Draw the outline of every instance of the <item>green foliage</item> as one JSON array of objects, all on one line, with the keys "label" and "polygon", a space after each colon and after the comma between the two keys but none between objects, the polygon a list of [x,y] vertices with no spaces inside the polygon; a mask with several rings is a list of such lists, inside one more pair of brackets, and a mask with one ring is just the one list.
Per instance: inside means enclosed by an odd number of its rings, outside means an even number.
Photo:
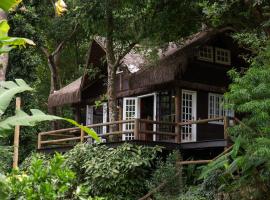
[{"label": "green foliage", "polygon": [[61,118],[68,122],[74,125],[75,126],[79,127],[81,129],[94,139],[99,143],[100,142],[101,142],[100,136],[99,138],[97,134],[93,129],[90,129],[87,127],[79,124],[75,121],[71,119],[65,118]]},{"label": "green foliage", "polygon": [[1,183],[5,186],[0,188],[1,199],[30,199],[37,200],[42,199],[46,200],[63,199],[67,194],[72,184],[72,182],[75,178],[75,174],[64,166],[64,159],[62,155],[56,154],[46,165],[41,158],[34,158],[31,160],[31,164],[26,172],[16,170],[9,174],[7,176]]},{"label": "green foliage", "polygon": [[[160,191],[154,194],[154,199],[158,200],[169,199],[175,199],[183,190],[183,183],[182,166],[177,166],[176,163],[177,159],[179,161],[181,160],[180,156],[180,152],[175,151],[168,156],[165,162],[161,160],[157,161],[156,168],[152,175],[151,180],[147,181],[148,190],[151,191],[162,183],[166,181],[168,184]],[[179,173],[178,177],[176,174]]]},{"label": "green foliage", "polygon": [[270,47],[268,44],[263,52],[262,50],[260,53],[254,60],[251,67],[247,70],[243,76],[235,71],[230,72],[233,79],[233,83],[230,87],[230,91],[225,96],[231,104],[226,106],[233,108],[236,112],[244,114],[243,123],[237,125],[230,129],[230,134],[234,142],[233,150],[221,157],[214,162],[208,165],[203,171],[202,175],[205,179],[214,171],[218,170],[221,176],[221,181],[219,184],[219,188],[229,192],[233,195],[239,194],[242,199],[269,199],[270,182],[268,178],[270,172],[269,168],[270,164],[270,151],[269,147],[270,141],[270,128],[269,124],[270,118],[270,104],[269,100],[270,96],[269,90],[270,84],[269,79],[270,81]]},{"label": "green foliage", "polygon": [[125,144],[114,149],[101,145],[95,146],[87,144],[81,144],[83,145],[78,145],[72,150],[65,155],[67,159],[66,164],[72,170],[76,172],[77,176],[77,183],[82,184],[88,187],[90,196],[103,196],[109,199],[116,199],[118,200],[123,199],[127,200],[136,199],[146,193],[146,184],[145,180],[148,176],[151,165],[157,154],[161,149],[157,147],[153,148],[138,146],[134,146],[127,144]]},{"label": "green foliage", "polygon": [[0,54],[9,52],[12,49],[18,46],[25,46],[26,44],[35,45],[35,43],[31,40],[25,38],[11,37],[7,37],[9,29],[10,28],[7,21],[5,20],[1,20],[0,23]]},{"label": "green foliage", "polygon": [[6,11],[7,11],[18,4],[21,0],[1,0],[0,4],[0,8]]},{"label": "green foliage", "polygon": [[0,85],[1,86],[0,91],[0,100],[1,98],[0,105],[0,116],[3,114],[13,98],[15,94],[21,93],[25,91],[28,91],[33,90],[21,79],[17,79],[15,83],[11,81],[1,82]]},{"label": "green foliage", "polygon": [[211,200],[203,196],[201,192],[199,187],[194,186],[190,186],[192,187],[189,187],[187,191],[179,196],[176,200]]}]

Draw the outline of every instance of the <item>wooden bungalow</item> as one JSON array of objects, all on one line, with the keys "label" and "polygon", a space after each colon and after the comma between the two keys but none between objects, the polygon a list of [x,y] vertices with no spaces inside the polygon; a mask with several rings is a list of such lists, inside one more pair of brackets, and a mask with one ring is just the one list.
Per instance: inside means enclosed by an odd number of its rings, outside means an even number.
[{"label": "wooden bungalow", "polygon": [[[60,106],[68,104],[73,107],[78,121],[94,129],[102,137],[104,142],[110,145],[117,145],[125,141],[141,144],[155,145],[159,144],[173,149],[177,147],[191,153],[190,149],[202,150],[206,148],[211,149],[207,153],[219,152],[228,146],[228,139],[226,133],[226,128],[233,123],[234,111],[225,109],[223,105],[223,95],[226,91],[230,82],[227,72],[234,67],[239,71],[248,66],[239,55],[245,52],[233,40],[230,35],[234,31],[228,27],[216,30],[205,30],[197,33],[188,38],[182,45],[171,44],[167,50],[160,53],[158,60],[151,64],[142,56],[134,52],[127,55],[122,62],[123,67],[117,71],[117,92],[119,121],[112,123],[108,122],[108,114],[107,103],[103,102],[100,107],[94,104],[106,91],[106,63],[104,59],[106,52],[101,41],[93,41],[89,62],[91,66],[100,69],[100,73],[95,77],[84,76],[51,95],[48,102],[49,106]],[[50,144],[66,144],[69,138],[49,140],[42,139],[55,133],[55,132],[40,133],[39,148],[43,148]],[[118,131],[110,133],[109,126],[118,123]],[[74,136],[75,140],[83,141],[87,137],[82,133],[78,136]],[[77,129],[65,129],[56,133],[71,132]]]}]

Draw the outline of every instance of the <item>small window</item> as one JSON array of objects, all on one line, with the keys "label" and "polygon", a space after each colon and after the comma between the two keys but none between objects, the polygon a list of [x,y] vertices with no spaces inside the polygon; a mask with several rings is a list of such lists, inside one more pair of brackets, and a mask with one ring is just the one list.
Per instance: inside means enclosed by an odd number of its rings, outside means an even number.
[{"label": "small window", "polygon": [[[208,104],[208,118],[211,118],[209,119],[225,116],[233,117],[234,115],[234,111],[232,110],[224,109],[224,98],[222,94],[209,93]],[[210,123],[212,123],[223,124],[223,120],[219,120],[221,121],[215,121]]]},{"label": "small window", "polygon": [[215,62],[217,63],[229,65],[231,64],[231,55],[230,51],[225,49],[219,48],[215,48]]},{"label": "small window", "polygon": [[204,46],[200,48],[198,52],[198,59],[201,60],[206,61],[213,62],[213,47],[209,46]]}]

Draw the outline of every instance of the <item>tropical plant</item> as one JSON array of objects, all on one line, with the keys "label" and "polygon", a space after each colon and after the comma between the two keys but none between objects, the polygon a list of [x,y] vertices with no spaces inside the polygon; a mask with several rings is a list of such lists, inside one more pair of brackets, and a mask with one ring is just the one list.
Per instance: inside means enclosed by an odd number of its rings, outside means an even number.
[{"label": "tropical plant", "polygon": [[[7,36],[10,28],[8,24],[7,20],[1,20],[0,23],[0,54],[3,53],[9,52],[12,49],[18,46],[25,46],[26,44],[35,45],[35,43],[31,40],[25,38],[11,37]],[[20,2],[16,0],[2,0],[0,4],[0,9],[7,11],[11,8],[15,6]]]},{"label": "tropical plant", "polygon": [[96,146],[87,144],[82,144],[77,146],[66,154],[66,165],[77,174],[77,184],[84,184],[89,190],[89,196],[102,196],[112,200],[126,199],[125,200],[137,199],[146,193],[146,180],[149,176],[152,164],[157,154],[160,150],[160,147],[150,148],[151,147],[134,146],[129,144],[125,144],[115,148],[110,148],[104,145],[100,145]]},{"label": "tropical plant", "polygon": [[[11,128],[17,125],[24,126],[33,126],[38,122],[45,121],[60,120],[64,120],[82,129],[87,133],[92,136],[95,140],[100,141],[100,139],[94,131],[86,127],[79,124],[75,121],[71,119],[64,118],[51,115],[47,115],[41,111],[36,109],[31,109],[32,115],[29,115],[21,110],[17,110],[15,116],[9,117],[5,119],[1,119],[0,122],[0,131],[6,130]],[[17,94],[26,91],[28,91],[33,90],[21,79],[16,79],[16,82],[8,81],[4,81],[0,83],[1,88],[0,89],[0,117],[2,116],[10,103],[13,97]]]},{"label": "tropical plant", "polygon": [[46,164],[44,163],[42,159],[34,158],[31,160],[31,164],[27,171],[28,172],[24,172],[15,170],[10,174],[7,177],[1,184],[5,184],[5,188],[1,188],[2,194],[6,195],[0,198],[2,199],[30,199],[37,200],[42,199],[47,200],[64,198],[67,194],[72,184],[72,182],[75,178],[75,174],[64,166],[64,159],[61,155],[57,154]]},{"label": "tropical plant", "polygon": [[270,45],[266,45],[265,49],[254,60],[251,67],[242,75],[233,70],[230,73],[233,79],[233,83],[230,87],[230,91],[226,94],[226,98],[232,103],[228,106],[232,108],[238,113],[242,113],[244,116],[241,123],[230,129],[230,134],[234,142],[233,150],[221,157],[204,169],[201,177],[205,178],[215,170],[219,170],[222,180],[219,187],[226,191],[229,191],[232,195],[236,194],[243,199],[259,199],[261,200],[270,198],[270,182],[268,177],[270,173],[270,151],[269,147],[270,141],[270,128],[269,124],[270,118],[270,105],[269,101],[270,97],[269,89],[270,85]]},{"label": "tropical plant", "polygon": [[165,182],[167,183],[165,187],[153,194],[154,198],[154,199],[158,200],[169,199],[175,199],[183,192],[183,188],[184,184],[183,181],[182,166],[176,164],[176,162],[181,160],[180,152],[176,151],[172,153],[166,158],[166,161],[161,160],[161,159],[157,162],[155,171],[153,173],[150,180],[147,183],[148,190],[150,191],[157,187],[161,184]]}]

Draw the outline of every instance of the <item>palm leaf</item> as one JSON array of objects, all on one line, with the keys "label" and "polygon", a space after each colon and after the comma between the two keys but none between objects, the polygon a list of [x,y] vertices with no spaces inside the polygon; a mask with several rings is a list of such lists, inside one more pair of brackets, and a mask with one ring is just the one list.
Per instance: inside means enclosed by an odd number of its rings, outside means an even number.
[{"label": "palm leaf", "polygon": [[6,81],[0,82],[0,116],[3,114],[10,103],[12,99],[16,94],[21,93],[25,91],[29,91],[33,89],[27,85],[22,79],[16,79],[16,83],[11,81]]}]

